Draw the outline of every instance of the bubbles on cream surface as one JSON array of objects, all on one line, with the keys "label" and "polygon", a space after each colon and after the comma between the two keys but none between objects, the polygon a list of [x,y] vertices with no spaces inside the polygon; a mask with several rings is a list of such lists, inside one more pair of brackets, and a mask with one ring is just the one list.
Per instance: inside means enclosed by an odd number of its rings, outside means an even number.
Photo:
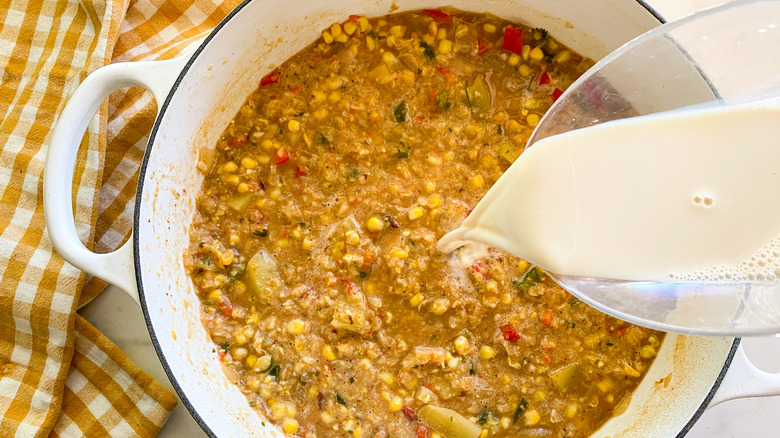
[{"label": "bubbles on cream surface", "polygon": [[675,280],[707,283],[708,282],[780,282],[780,235],[769,242],[749,258],[735,265],[719,265],[686,273],[673,273],[668,277]]}]

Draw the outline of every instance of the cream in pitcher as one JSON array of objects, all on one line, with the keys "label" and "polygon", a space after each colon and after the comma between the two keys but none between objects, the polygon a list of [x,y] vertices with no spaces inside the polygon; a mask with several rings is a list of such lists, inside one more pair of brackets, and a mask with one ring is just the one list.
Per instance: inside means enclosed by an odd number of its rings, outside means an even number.
[{"label": "cream in pitcher", "polygon": [[759,281],[780,279],[780,147],[780,106],[752,104],[677,111],[619,120],[546,138],[531,146],[503,175],[459,228],[442,237],[438,249],[450,251],[469,241],[480,241],[501,248],[558,274],[628,280],[671,281]]}]

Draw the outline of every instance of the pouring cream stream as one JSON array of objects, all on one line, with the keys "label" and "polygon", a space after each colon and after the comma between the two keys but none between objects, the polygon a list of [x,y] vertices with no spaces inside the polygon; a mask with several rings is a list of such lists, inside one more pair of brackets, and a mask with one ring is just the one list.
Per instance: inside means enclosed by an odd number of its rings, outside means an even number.
[{"label": "pouring cream stream", "polygon": [[693,281],[780,281],[780,106],[757,104],[674,111],[614,121],[542,139],[526,150],[494,185],[460,227],[442,237],[437,247],[447,253],[470,241],[482,242],[509,252],[556,274],[638,281],[688,280]]}]

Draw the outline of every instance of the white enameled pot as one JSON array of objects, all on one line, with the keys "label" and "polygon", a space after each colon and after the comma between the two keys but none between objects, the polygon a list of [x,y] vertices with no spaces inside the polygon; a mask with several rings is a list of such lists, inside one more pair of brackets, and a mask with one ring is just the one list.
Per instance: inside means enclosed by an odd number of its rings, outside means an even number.
[{"label": "white enameled pot", "polygon": [[[397,7],[399,11],[448,5],[477,12],[488,12],[546,29],[574,49],[597,60],[637,35],[659,24],[660,16],[636,0],[395,0],[363,0],[323,1],[245,0],[213,31],[192,56],[168,61],[115,64],[99,69],[85,80],[70,99],[56,126],[47,158],[44,179],[44,206],[48,231],[54,247],[67,261],[91,274],[119,286],[141,304],[155,348],[170,379],[189,411],[210,436],[271,437],[283,434],[254,411],[236,387],[229,383],[222,371],[213,346],[200,321],[200,304],[183,264],[183,253],[189,243],[188,232],[195,206],[195,197],[204,178],[195,166],[200,147],[213,147],[221,132],[262,76],[317,38],[321,29],[352,14],[375,16],[385,14]],[[129,86],[143,86],[152,92],[160,107],[139,176],[133,238],[112,254],[95,254],[81,244],[90,233],[74,226],[71,185],[79,141],[97,109],[113,90]],[[609,421],[594,437],[681,437],[707,407],[732,398],[780,393],[780,379],[754,368],[734,339],[679,336],[671,333],[625,412]]]}]

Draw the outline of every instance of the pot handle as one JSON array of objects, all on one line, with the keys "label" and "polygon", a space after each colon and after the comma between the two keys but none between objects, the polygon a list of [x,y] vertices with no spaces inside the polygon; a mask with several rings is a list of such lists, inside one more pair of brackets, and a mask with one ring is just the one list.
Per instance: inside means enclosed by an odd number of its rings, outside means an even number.
[{"label": "pot handle", "polygon": [[48,150],[43,178],[43,201],[46,227],[53,247],[67,262],[84,271],[119,287],[139,303],[135,276],[132,237],[118,249],[110,253],[102,254],[96,253],[85,247],[79,237],[88,235],[84,227],[76,228],[72,200],[72,184],[79,146],[88,125],[105,99],[116,90],[127,87],[140,86],[150,90],[157,102],[159,111],[171,88],[189,59],[188,55],[169,60],[120,63],[107,65],[91,73],[78,87],[67,103],[54,129]]},{"label": "pot handle", "polygon": [[780,375],[766,372],[756,367],[747,356],[743,348],[744,343],[740,342],[730,366],[723,379],[719,388],[710,402],[707,409],[730,400],[752,397],[760,397],[780,395]]}]

